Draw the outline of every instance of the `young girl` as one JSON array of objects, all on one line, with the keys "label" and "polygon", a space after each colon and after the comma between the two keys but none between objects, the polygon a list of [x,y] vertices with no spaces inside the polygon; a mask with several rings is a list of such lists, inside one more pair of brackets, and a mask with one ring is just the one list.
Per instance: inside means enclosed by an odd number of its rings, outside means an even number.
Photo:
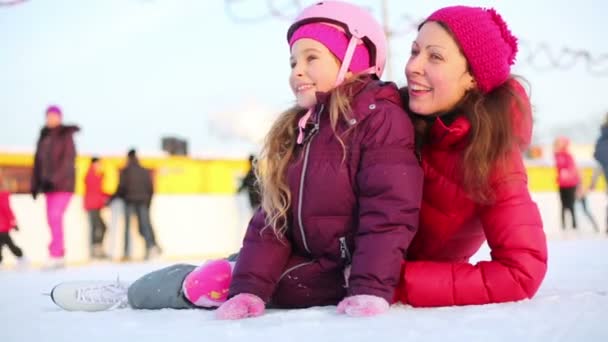
[{"label": "young girl", "polygon": [[[178,282],[188,303],[207,307],[220,305],[216,315],[222,319],[237,319],[261,315],[267,306],[279,308],[298,308],[338,304],[338,311],[355,316],[379,314],[387,310],[394,297],[405,252],[417,229],[422,187],[422,172],[414,152],[414,130],[404,110],[395,84],[379,82],[385,64],[386,42],[382,27],[367,11],[348,3],[327,0],[304,9],[288,30],[287,38],[291,53],[290,86],[296,97],[296,105],[282,114],[268,133],[261,157],[261,174],[262,204],[251,220],[230,282],[231,268],[227,261],[211,262],[193,271],[182,264],[175,273],[180,275]],[[138,281],[129,288],[129,301],[132,307],[159,308],[145,293],[153,293],[152,278],[165,279],[171,270],[161,270]]]},{"label": "young girl", "polygon": [[[475,7],[455,6],[438,9],[421,24],[405,69],[408,87],[403,90],[404,101],[412,114],[418,137],[417,141],[424,171],[424,194],[421,208],[419,230],[410,247],[402,271],[402,281],[398,288],[397,298],[403,303],[422,307],[496,303],[531,298],[540,286],[547,269],[547,247],[540,214],[528,191],[526,171],[522,159],[522,149],[530,142],[532,125],[530,101],[522,86],[510,73],[517,51],[517,41],[496,10]],[[487,239],[492,260],[470,265],[469,259]]]},{"label": "young girl", "polygon": [[569,210],[573,229],[577,228],[576,214],[575,209],[575,204],[577,197],[577,188],[581,180],[577,166],[573,156],[569,151],[569,139],[565,137],[557,137],[554,143],[554,157],[557,176],[556,181],[559,188],[560,201],[561,205],[561,219],[562,229],[566,230],[566,220],[565,218],[566,212]]},{"label": "young girl", "polygon": [[18,227],[16,219],[10,205],[10,192],[6,190],[8,188],[2,174],[2,170],[0,168],[0,264],[2,264],[3,257],[2,256],[3,248],[5,244],[17,259],[17,265],[20,267],[25,267],[27,262],[23,254],[22,249],[15,244],[10,235],[10,230],[18,230]]}]

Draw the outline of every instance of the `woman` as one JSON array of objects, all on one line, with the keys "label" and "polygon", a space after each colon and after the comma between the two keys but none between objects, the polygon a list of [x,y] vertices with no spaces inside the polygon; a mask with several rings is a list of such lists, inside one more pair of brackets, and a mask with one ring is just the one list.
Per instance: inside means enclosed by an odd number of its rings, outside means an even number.
[{"label": "woman", "polygon": [[46,111],[46,124],[41,130],[37,145],[31,182],[31,195],[36,200],[38,193],[44,193],[46,198],[47,218],[51,233],[51,242],[49,246],[49,253],[51,258],[44,268],[51,269],[64,267],[64,257],[63,216],[74,190],[75,184],[75,161],[76,153],[73,134],[79,130],[78,126],[62,125],[62,110],[56,106],[49,106]]},{"label": "woman", "polygon": [[[521,85],[509,72],[517,51],[517,41],[495,10],[473,7],[455,6],[443,8],[433,13],[421,24],[405,69],[408,87],[402,90],[402,96],[409,109],[417,131],[417,145],[424,172],[424,186],[419,229],[410,247],[402,269],[402,281],[395,298],[404,303],[420,307],[482,304],[514,301],[532,297],[542,282],[547,268],[547,246],[539,210],[530,197],[521,151],[531,140],[531,108],[529,100]],[[489,244],[492,260],[472,264],[468,261],[485,240]]]}]

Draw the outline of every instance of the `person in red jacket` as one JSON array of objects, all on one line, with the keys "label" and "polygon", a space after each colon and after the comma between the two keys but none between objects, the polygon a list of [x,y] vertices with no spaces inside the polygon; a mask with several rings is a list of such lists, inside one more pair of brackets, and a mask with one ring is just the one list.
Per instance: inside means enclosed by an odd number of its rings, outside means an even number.
[{"label": "person in red jacket", "polygon": [[[547,243],[539,210],[530,195],[521,151],[530,143],[532,126],[530,101],[521,83],[510,74],[518,48],[517,41],[502,18],[494,9],[460,6],[441,8],[432,14],[420,25],[405,68],[408,87],[402,89],[402,95],[416,127],[418,151],[424,172],[424,186],[419,229],[411,244],[403,265],[401,282],[397,289],[396,300],[417,307],[431,307],[496,303],[514,301],[534,297],[547,271]],[[489,244],[491,260],[471,264],[468,259],[476,253],[485,240]]]},{"label": "person in red jacket", "polygon": [[10,205],[10,192],[5,191],[4,180],[0,169],[0,265],[3,259],[2,254],[3,247],[6,245],[13,254],[14,256],[18,258],[18,265],[24,265],[26,261],[22,249],[15,244],[10,235],[10,230],[19,230],[15,216]]},{"label": "person in red jacket", "polygon": [[91,162],[85,177],[84,207],[88,214],[91,228],[91,249],[90,254],[91,258],[100,259],[108,258],[104,252],[102,244],[105,233],[107,229],[106,225],[101,216],[100,212],[110,197],[103,192],[102,186],[103,182],[103,174],[100,160],[96,157],[92,157]]},{"label": "person in red jacket", "polygon": [[569,151],[570,140],[566,137],[561,136],[556,138],[554,145],[554,157],[557,176],[556,181],[559,188],[561,207],[561,219],[562,229],[566,230],[566,221],[565,219],[566,211],[569,211],[573,229],[577,228],[576,214],[575,209],[576,196],[577,188],[581,180],[577,166],[573,156]]}]

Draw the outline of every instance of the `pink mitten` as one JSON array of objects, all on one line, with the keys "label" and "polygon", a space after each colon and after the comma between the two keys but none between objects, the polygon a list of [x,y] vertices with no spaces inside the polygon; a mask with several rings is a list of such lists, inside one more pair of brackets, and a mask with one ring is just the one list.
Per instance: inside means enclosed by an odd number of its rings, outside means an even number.
[{"label": "pink mitten", "polygon": [[240,319],[250,317],[256,317],[262,315],[265,309],[265,304],[262,299],[255,295],[246,293],[241,293],[231,298],[219,307],[216,311],[216,316],[218,319],[227,320]]},{"label": "pink mitten", "polygon": [[209,261],[195,269],[187,275],[182,284],[184,296],[192,303],[197,306],[209,308],[217,307],[226,301],[232,276],[232,267],[231,263],[223,259]]},{"label": "pink mitten", "polygon": [[350,316],[356,317],[371,316],[377,315],[386,312],[389,308],[389,303],[383,298],[372,295],[355,295],[350,297],[345,298],[338,304],[337,309],[338,313],[344,313]]}]

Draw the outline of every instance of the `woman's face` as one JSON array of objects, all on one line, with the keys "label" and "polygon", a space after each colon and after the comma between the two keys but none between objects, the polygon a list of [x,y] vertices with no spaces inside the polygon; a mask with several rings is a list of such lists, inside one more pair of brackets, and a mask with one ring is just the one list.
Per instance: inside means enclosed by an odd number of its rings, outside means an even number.
[{"label": "woman's face", "polygon": [[411,55],[406,65],[405,72],[408,84],[409,102],[409,109],[420,115],[428,115],[439,114],[450,111],[463,97],[466,91],[475,87],[475,82],[468,69],[466,60],[455,40],[441,25],[435,22],[427,22],[421,28],[416,39],[412,44]]}]

